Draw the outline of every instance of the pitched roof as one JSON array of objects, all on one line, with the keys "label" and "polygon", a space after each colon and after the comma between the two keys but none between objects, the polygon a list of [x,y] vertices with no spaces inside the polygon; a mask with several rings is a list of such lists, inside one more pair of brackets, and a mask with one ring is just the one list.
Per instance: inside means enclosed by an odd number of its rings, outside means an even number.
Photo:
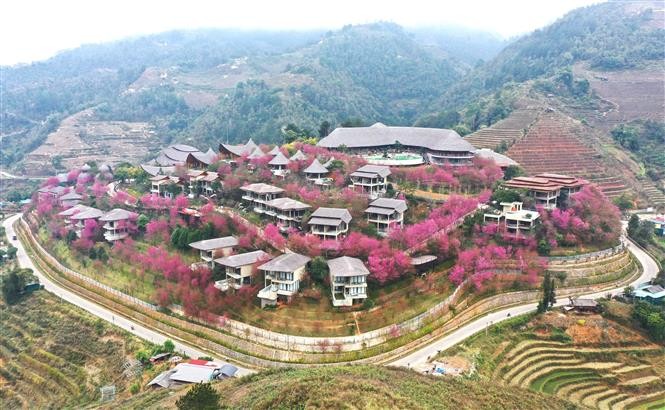
[{"label": "pitched roof", "polygon": [[104,213],[104,212],[100,210],[95,208],[87,207],[87,209],[85,209],[70,216],[70,219],[76,220],[95,219],[100,218]]},{"label": "pitched roof", "polygon": [[327,262],[331,276],[342,277],[355,276],[367,275],[371,274],[360,259],[345,256],[334,259],[328,260]]},{"label": "pitched roof", "polygon": [[198,241],[189,244],[190,247],[195,249],[207,251],[210,250],[226,248],[236,246],[238,245],[238,239],[233,236],[227,236],[225,237],[221,237]]},{"label": "pitched roof", "polygon": [[300,150],[296,150],[298,151],[290,157],[290,160],[294,161],[295,160],[306,160],[307,158],[305,154]]},{"label": "pitched roof", "polygon": [[272,156],[279,154],[277,153],[281,153],[280,147],[276,145],[275,147],[271,149],[268,153],[270,155],[274,155]]},{"label": "pitched roof", "polygon": [[294,199],[284,197],[282,198],[276,198],[266,202],[266,205],[281,210],[298,210],[310,208],[311,206],[309,205]]},{"label": "pitched roof", "polygon": [[305,173],[314,174],[326,174],[330,171],[322,165],[316,157],[311,164],[306,168],[305,168],[303,172]]},{"label": "pitched roof", "polygon": [[175,172],[175,166],[160,166],[147,164],[143,164],[139,166],[147,173],[152,176],[161,175],[169,175]]},{"label": "pitched roof", "polygon": [[356,170],[356,171],[350,174],[352,176],[358,176],[363,177],[367,176],[370,177],[376,175],[378,175],[384,178],[391,174],[390,168],[386,166],[374,165],[364,165]]},{"label": "pitched roof", "polygon": [[326,137],[320,140],[317,145],[330,148],[337,148],[343,145],[350,148],[359,148],[395,145],[397,143],[406,146],[425,148],[436,151],[456,151],[469,152],[475,149],[470,143],[462,138],[454,130],[446,129],[411,127],[392,127],[378,123],[368,127],[337,128]]},{"label": "pitched roof", "polygon": [[258,269],[266,271],[292,272],[306,265],[311,259],[310,257],[295,253],[285,253],[258,267]]},{"label": "pitched roof", "polygon": [[280,151],[267,163],[270,165],[276,165],[280,166],[289,164],[289,159],[285,157],[283,153]]},{"label": "pitched roof", "polygon": [[248,265],[255,263],[260,260],[270,258],[270,255],[265,252],[261,250],[255,251],[241,254],[233,255],[221,258],[215,259],[215,262],[221,265],[231,267],[238,267]]},{"label": "pitched roof", "polygon": [[513,188],[518,188],[542,191],[555,191],[564,188],[574,188],[589,184],[587,180],[575,177],[556,174],[544,173],[542,174],[538,174],[533,177],[516,177],[506,182],[504,185]]},{"label": "pitched roof", "polygon": [[283,189],[275,186],[263,183],[254,183],[252,184],[246,185],[240,188],[242,190],[247,192],[262,193],[280,193],[285,191]]},{"label": "pitched roof", "polygon": [[84,211],[88,209],[93,209],[90,207],[85,205],[79,204],[58,213],[59,216],[70,216],[77,213]]},{"label": "pitched roof", "polygon": [[84,197],[82,195],[72,191],[61,196],[59,199],[62,201],[80,200]]},{"label": "pitched roof", "polygon": [[[369,204],[370,208],[374,207],[377,208],[382,208],[396,211],[401,212],[405,212],[407,209],[407,204],[405,200],[385,198],[378,198]],[[369,209],[364,212],[369,212]]]},{"label": "pitched roof", "polygon": [[119,208],[115,208],[107,213],[100,217],[100,221],[115,221],[131,219],[137,217],[136,213]]},{"label": "pitched roof", "polygon": [[260,158],[266,155],[259,147],[256,147],[248,156],[249,160],[250,159]]},{"label": "pitched roof", "polygon": [[491,159],[500,167],[516,166],[519,165],[516,161],[503,154],[498,153],[491,149],[487,148],[483,148],[475,151],[474,154],[480,158]]},{"label": "pitched roof", "polygon": [[[319,218],[340,220],[349,223],[352,218],[350,213],[347,209],[341,208],[335,208],[319,207],[316,211],[311,214],[312,218]],[[311,218],[310,223],[312,223]]]}]

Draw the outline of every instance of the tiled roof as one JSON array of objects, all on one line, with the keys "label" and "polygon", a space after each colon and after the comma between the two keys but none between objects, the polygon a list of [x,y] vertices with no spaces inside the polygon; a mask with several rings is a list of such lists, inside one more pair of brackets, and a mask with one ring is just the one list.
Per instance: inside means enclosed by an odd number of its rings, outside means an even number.
[{"label": "tiled roof", "polygon": [[189,246],[195,249],[208,251],[207,250],[219,249],[236,246],[238,245],[238,239],[233,236],[227,236],[225,237],[215,238],[211,239],[203,240],[195,242],[189,244]]},{"label": "tiled roof", "polygon": [[240,188],[242,190],[247,192],[262,193],[280,193],[285,191],[283,189],[275,186],[263,183],[254,183],[252,184],[246,185]]},{"label": "tiled roof", "polygon": [[98,209],[88,207],[88,208],[81,211],[70,216],[70,219],[76,220],[95,219],[100,218],[104,213],[104,212]]},{"label": "tiled roof", "polygon": [[319,141],[317,145],[330,148],[337,148],[343,145],[350,148],[377,147],[394,145],[398,143],[405,146],[425,148],[436,151],[443,151],[468,152],[476,150],[470,143],[462,138],[454,130],[429,128],[409,127],[391,127],[378,123],[370,127],[337,128],[330,134]]},{"label": "tiled roof", "polygon": [[270,155],[274,155],[272,156],[279,154],[277,153],[281,153],[279,146],[276,145],[275,147],[271,149],[268,153]]},{"label": "tiled roof", "polygon": [[306,168],[305,168],[303,172],[305,173],[312,174],[326,174],[330,171],[326,168],[315,158],[311,164]]},{"label": "tiled roof", "polygon": [[475,151],[474,154],[480,158],[491,159],[500,167],[517,166],[518,164],[517,162],[505,155],[496,152],[488,148],[483,148]]},{"label": "tiled roof", "polygon": [[281,210],[297,210],[306,209],[310,208],[310,205],[304,203],[294,199],[284,197],[282,198],[276,198],[266,202],[266,205]]},{"label": "tiled roof", "polygon": [[310,257],[295,253],[285,253],[258,267],[258,269],[266,271],[288,272],[292,272],[306,265],[311,259]]},{"label": "tiled roof", "polygon": [[221,258],[215,259],[215,262],[221,265],[231,267],[238,267],[248,265],[255,263],[260,260],[270,258],[270,255],[265,252],[261,250],[256,251],[234,255]]},{"label": "tiled roof", "polygon": [[328,260],[329,271],[331,276],[341,277],[368,275],[370,273],[363,263],[360,259],[345,256],[334,259]]},{"label": "tiled roof", "polygon": [[290,157],[290,160],[294,161],[295,160],[306,160],[307,158],[304,153],[303,154],[301,150],[298,150],[295,154]]},{"label": "tiled roof", "polygon": [[[333,208],[321,207],[311,214],[311,218],[319,218],[334,219],[343,221],[349,223],[352,218],[350,213],[347,209],[341,208]],[[310,219],[310,225],[312,222]]]},{"label": "tiled roof", "polygon": [[100,221],[114,221],[125,220],[137,217],[137,214],[133,212],[124,209],[116,208],[107,213],[100,217]]},{"label": "tiled roof", "polygon": [[[387,209],[394,210],[400,212],[405,212],[407,209],[407,204],[405,200],[385,198],[380,198],[373,201],[369,204],[370,208],[374,207]],[[365,212],[369,212],[369,208],[368,210]]]},{"label": "tiled roof", "polygon": [[268,164],[271,165],[276,165],[281,166],[286,165],[289,163],[289,159],[285,157],[283,153],[281,151],[277,151],[279,152],[270,160]]},{"label": "tiled roof", "polygon": [[364,165],[356,170],[356,171],[350,174],[352,176],[367,177],[371,177],[375,175],[380,176],[384,178],[391,174],[390,168],[386,166],[374,165]]}]

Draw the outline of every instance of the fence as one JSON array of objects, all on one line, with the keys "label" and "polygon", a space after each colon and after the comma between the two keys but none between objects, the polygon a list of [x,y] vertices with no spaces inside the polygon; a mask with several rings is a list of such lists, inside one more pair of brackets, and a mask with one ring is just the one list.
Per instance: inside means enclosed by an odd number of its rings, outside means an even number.
[{"label": "fence", "polygon": [[624,251],[627,248],[623,242],[621,244],[614,247],[594,252],[576,255],[566,256],[552,257],[548,257],[548,262],[555,262],[559,263],[574,262],[596,260],[602,258],[615,255]]}]

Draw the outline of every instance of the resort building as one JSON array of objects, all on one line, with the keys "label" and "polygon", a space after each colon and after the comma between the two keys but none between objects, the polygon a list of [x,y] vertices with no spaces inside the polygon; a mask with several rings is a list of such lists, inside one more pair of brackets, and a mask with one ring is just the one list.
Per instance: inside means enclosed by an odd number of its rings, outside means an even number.
[{"label": "resort building", "polygon": [[83,198],[83,196],[73,191],[66,193],[59,197],[58,200],[59,205],[64,208],[69,208],[79,204]]},{"label": "resort building", "polygon": [[389,167],[376,165],[364,165],[349,175],[352,182],[352,186],[354,190],[356,189],[360,190],[371,197],[377,197],[382,195],[386,192],[388,181],[387,177],[391,174]]},{"label": "resort building", "polygon": [[99,221],[104,223],[102,227],[104,230],[104,237],[107,241],[112,242],[126,238],[129,234],[130,229],[133,227],[139,214],[118,208],[116,208],[100,217]]},{"label": "resort building", "polygon": [[265,287],[257,294],[261,301],[261,307],[276,305],[278,300],[291,301],[293,295],[299,291],[300,283],[304,276],[307,263],[312,259],[309,257],[295,253],[287,253],[281,255],[258,267],[258,269],[264,273],[264,283]]},{"label": "resort building", "polygon": [[498,225],[503,224],[507,232],[516,236],[520,236],[531,232],[535,226],[540,215],[537,211],[523,210],[522,207],[522,202],[503,202],[499,205],[503,207],[502,211],[489,212],[484,214],[484,222],[496,223]]},{"label": "resort building", "polygon": [[313,213],[312,213],[308,223],[311,233],[318,236],[323,239],[338,239],[340,235],[345,235],[348,231],[350,222],[352,218],[351,215],[347,209],[337,208],[330,208],[320,207]]},{"label": "resort building", "polygon": [[281,153],[280,147],[276,145],[275,147],[271,149],[268,153],[268,155],[275,156],[280,153]]},{"label": "resort building", "polygon": [[396,226],[403,227],[404,213],[407,209],[407,204],[405,200],[383,198],[379,198],[371,202],[365,212],[369,223],[375,225],[379,234],[386,234]]},{"label": "resort building", "polygon": [[300,150],[297,150],[297,152],[289,158],[292,161],[302,161],[307,160],[307,158],[305,154]]},{"label": "resort building", "polygon": [[233,159],[244,156],[249,156],[258,146],[254,142],[250,138],[246,144],[231,145],[233,144],[220,144],[219,149],[220,157],[226,159]]},{"label": "resort building", "polygon": [[190,168],[204,168],[213,163],[217,157],[216,153],[211,149],[204,153],[192,146],[181,144],[175,144],[163,149],[160,153],[157,158],[145,164],[150,167],[167,167],[184,166]]},{"label": "resort building", "polygon": [[159,175],[172,175],[175,171],[175,166],[163,166],[165,167],[145,164],[141,164],[140,166],[142,170],[152,177]]},{"label": "resort building", "polygon": [[517,177],[512,179],[504,184],[505,187],[509,188],[526,190],[528,195],[534,197],[537,206],[541,206],[547,209],[552,209],[557,207],[557,201],[562,193],[568,195],[578,192],[582,187],[588,184],[588,181],[574,177],[556,174],[543,173],[545,174],[539,174],[533,177]]},{"label": "resort building", "polygon": [[201,260],[212,270],[214,267],[214,260],[221,257],[225,257],[230,255],[234,247],[238,245],[238,239],[233,236],[228,236],[226,237],[215,238],[194,242],[189,244],[190,247],[199,251]]},{"label": "resort building", "polygon": [[281,197],[273,199],[265,203],[265,214],[274,218],[280,231],[285,232],[292,228],[297,229],[301,229],[301,222],[305,212],[307,209],[311,208],[310,205],[304,203],[290,198]]},{"label": "resort building", "polygon": [[[368,127],[337,128],[326,137],[320,140],[317,145],[331,149],[344,149],[358,155],[390,157],[397,155],[405,156],[406,161],[402,164],[398,161],[397,165],[413,165],[424,162],[435,164],[469,165],[474,156],[474,147],[453,130],[445,129],[410,127],[393,127],[378,123]],[[414,163],[415,156],[406,154],[414,154],[422,158]]]},{"label": "resort building", "polygon": [[367,278],[370,273],[361,260],[356,258],[344,256],[327,261],[329,272],[333,306],[351,306],[355,303],[362,303],[367,297]]},{"label": "resort building", "polygon": [[103,216],[104,212],[98,209],[90,207],[87,207],[69,216],[69,221],[75,232],[78,237],[80,238],[86,222],[88,220],[97,220]]},{"label": "resort building", "polygon": [[63,217],[64,225],[67,227],[72,227],[73,223],[70,217],[76,214],[90,209],[95,209],[85,205],[79,204],[64,210],[58,213],[58,217],[59,216]]},{"label": "resort building", "polygon": [[263,251],[258,250],[252,252],[228,256],[222,258],[214,259],[214,263],[218,264],[224,269],[225,279],[221,280],[215,282],[215,287],[225,292],[229,288],[239,289],[244,286],[251,285],[251,279],[254,265],[258,262],[270,259],[270,255]]},{"label": "resort building", "polygon": [[277,154],[268,162],[268,166],[274,175],[283,176],[288,173],[288,169],[289,159],[285,157],[283,153],[278,150]]},{"label": "resort building", "polygon": [[[178,194],[176,193],[182,192],[184,188],[182,181],[179,177],[163,175],[157,175],[149,179],[151,182],[151,193],[157,195],[164,197],[172,198]],[[174,190],[167,187],[174,186],[175,184]]]},{"label": "resort building", "polygon": [[260,147],[256,147],[247,157],[249,159],[257,159],[266,156],[266,153],[262,151]]},{"label": "resort building", "polygon": [[665,216],[661,215],[662,216],[658,216],[648,219],[647,220],[652,223],[654,227],[654,231],[655,235],[662,237],[665,236]]},{"label": "resort building", "polygon": [[303,170],[303,174],[304,173],[307,180],[313,182],[318,185],[322,185],[329,184],[330,179],[328,177],[330,171],[320,163],[318,159],[315,158],[310,165]]},{"label": "resort building", "polygon": [[268,210],[266,203],[275,199],[283,196],[284,190],[281,188],[271,185],[263,183],[255,183],[244,186],[240,188],[244,193],[241,198],[248,203],[248,206],[258,213],[262,213]]},{"label": "resort building", "polygon": [[37,190],[39,198],[49,198],[56,199],[63,195],[67,192],[69,188],[67,188],[60,186],[55,186],[53,187],[43,187]]},{"label": "resort building", "polygon": [[188,173],[189,181],[189,190],[192,195],[199,195],[210,196],[218,192],[217,191],[214,186],[221,187],[221,183],[217,172],[192,170]]}]

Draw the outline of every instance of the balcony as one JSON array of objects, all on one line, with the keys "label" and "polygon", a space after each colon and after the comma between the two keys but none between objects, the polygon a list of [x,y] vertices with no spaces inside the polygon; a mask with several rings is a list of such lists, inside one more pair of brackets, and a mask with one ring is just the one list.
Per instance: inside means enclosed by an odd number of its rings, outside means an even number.
[{"label": "balcony", "polygon": [[229,288],[229,284],[227,280],[219,280],[214,283],[214,287],[220,290],[221,291],[227,291]]},{"label": "balcony", "polygon": [[107,231],[105,233],[104,231],[104,236],[105,240],[110,241],[110,242],[120,240],[126,238],[129,234],[125,231],[123,232]]},{"label": "balcony", "polygon": [[257,296],[261,299],[265,299],[271,301],[276,301],[278,296],[277,292],[277,288],[276,286],[271,284],[267,286],[263,289],[258,292]]}]

